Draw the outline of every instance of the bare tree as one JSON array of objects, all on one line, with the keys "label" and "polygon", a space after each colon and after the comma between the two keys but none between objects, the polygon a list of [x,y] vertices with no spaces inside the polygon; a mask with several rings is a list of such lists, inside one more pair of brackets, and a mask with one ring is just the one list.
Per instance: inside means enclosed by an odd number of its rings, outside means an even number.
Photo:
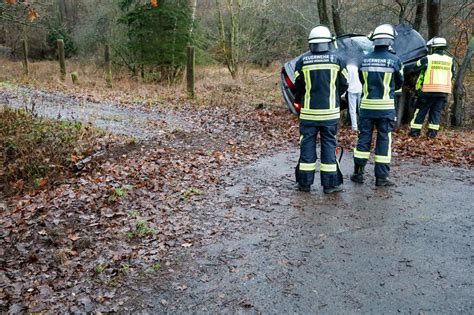
[{"label": "bare tree", "polygon": [[340,0],[332,0],[331,6],[332,10],[332,14],[334,29],[337,36],[341,35],[345,33],[344,29],[342,25],[341,16],[340,18],[342,4]]},{"label": "bare tree", "polygon": [[419,31],[421,27],[423,19],[424,10],[425,6],[425,0],[416,0],[416,6],[415,19],[413,24],[413,28],[417,31]]},{"label": "bare tree", "polygon": [[428,34],[428,38],[432,38],[436,36],[439,36],[439,32],[441,21],[440,15],[441,9],[441,0],[428,0],[427,3],[427,14]]},{"label": "bare tree", "polygon": [[230,20],[230,28],[227,35],[224,19],[221,7],[218,0],[216,0],[216,4],[218,13],[219,27],[219,45],[228,69],[231,74],[232,78],[236,79],[239,73],[240,53],[241,44],[240,37],[240,22],[242,6],[242,0],[227,0],[227,8]]},{"label": "bare tree", "polygon": [[317,0],[318,13],[319,17],[320,23],[329,27],[330,26],[330,22],[327,9],[327,5],[326,0]]},{"label": "bare tree", "polygon": [[192,39],[194,28],[196,14],[197,0],[189,0],[189,5],[191,12],[191,24],[189,32],[189,41],[192,42]]},{"label": "bare tree", "polygon": [[395,1],[398,5],[400,7],[399,12],[399,23],[402,23],[406,21],[406,16],[409,2],[410,4],[410,0],[395,0]]}]

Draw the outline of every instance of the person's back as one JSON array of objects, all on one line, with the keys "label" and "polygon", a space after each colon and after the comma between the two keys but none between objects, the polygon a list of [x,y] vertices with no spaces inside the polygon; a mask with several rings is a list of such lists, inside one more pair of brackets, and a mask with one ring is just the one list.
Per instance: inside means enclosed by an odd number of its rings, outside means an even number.
[{"label": "person's back", "polygon": [[454,75],[454,67],[453,58],[445,54],[445,50],[438,50],[421,59],[417,63],[417,69],[421,72],[417,84],[417,89],[425,93],[441,93],[441,96],[448,96],[445,94],[450,94],[452,89],[452,78]]},{"label": "person's back", "polygon": [[309,120],[318,122],[318,124],[323,125],[335,124],[340,117],[340,91],[347,89],[347,83],[341,80],[341,72],[345,71],[343,62],[341,58],[333,52],[329,51],[317,52],[310,51],[302,56],[297,62],[295,69],[296,71],[296,87],[297,91],[296,95],[303,98],[299,100],[302,106],[300,113],[300,120]]},{"label": "person's back", "polygon": [[308,192],[313,184],[317,158],[316,149],[316,138],[320,133],[321,143],[321,183],[324,188],[324,193],[333,193],[341,191],[342,178],[337,175],[337,163],[335,154],[336,146],[336,137],[340,112],[340,96],[347,88],[347,71],[341,58],[329,50],[329,44],[333,39],[329,29],[325,26],[316,26],[310,33],[308,40],[310,51],[302,56],[296,63],[295,72],[295,86],[296,92],[295,101],[301,104],[300,117],[300,157],[295,174],[300,190]]},{"label": "person's back", "polygon": [[431,138],[435,138],[440,127],[441,113],[446,105],[448,96],[451,92],[452,88],[452,80],[454,76],[454,67],[453,58],[446,54],[447,42],[445,38],[435,37],[428,42],[427,45],[431,53],[427,56],[420,59],[416,65],[416,69],[420,72],[416,87],[418,96],[415,113],[411,125],[410,135],[414,137],[420,136],[421,131],[426,115],[429,114],[428,118],[429,122],[427,135]]},{"label": "person's back", "polygon": [[378,118],[385,118],[394,119],[396,115],[395,110],[395,91],[402,87],[403,81],[402,64],[399,58],[394,54],[388,50],[388,46],[376,46],[374,51],[365,56],[359,70],[359,75],[360,79],[363,83],[363,93],[361,101],[360,112],[361,117]]},{"label": "person's back", "polygon": [[392,186],[393,182],[388,179],[390,169],[391,155],[392,133],[396,116],[395,105],[395,91],[401,88],[403,81],[403,66],[399,58],[388,49],[394,43],[395,33],[392,25],[384,24],[376,27],[372,39],[375,47],[373,52],[365,56],[359,69],[359,77],[363,85],[360,112],[359,136],[357,146],[354,150],[354,173],[350,179],[357,183],[364,183],[364,168],[370,156],[373,129],[377,129],[377,136],[375,152],[375,166],[376,186]]}]

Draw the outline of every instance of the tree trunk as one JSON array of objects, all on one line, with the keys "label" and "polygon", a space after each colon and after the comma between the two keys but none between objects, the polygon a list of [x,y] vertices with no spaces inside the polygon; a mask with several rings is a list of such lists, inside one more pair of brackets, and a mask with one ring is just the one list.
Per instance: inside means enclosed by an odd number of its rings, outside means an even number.
[{"label": "tree trunk", "polygon": [[472,59],[474,51],[474,36],[470,40],[468,48],[465,55],[462,63],[458,71],[454,84],[453,94],[454,102],[451,115],[451,122],[453,126],[462,126],[464,118],[464,112],[465,90],[463,84],[465,76]]},{"label": "tree trunk", "polygon": [[233,0],[228,0],[228,5],[230,16],[231,27],[230,34],[230,58],[232,67],[231,74],[233,79],[237,78],[239,74],[239,67],[240,55],[239,57],[240,49],[240,22],[241,0],[237,0],[237,11],[236,13],[233,4]]},{"label": "tree trunk", "polygon": [[216,0],[216,5],[218,13],[219,37],[220,47],[227,67],[233,79],[237,78],[239,73],[240,53],[241,46],[240,45],[240,18],[242,2],[241,0],[237,0],[237,10],[234,6],[234,0],[227,0],[227,6],[230,19],[229,42],[228,44],[227,39],[223,16],[218,0]]},{"label": "tree trunk", "polygon": [[319,15],[320,24],[330,27],[330,22],[327,10],[327,5],[326,0],[317,0],[318,13]]},{"label": "tree trunk", "polygon": [[341,11],[341,4],[339,0],[333,0],[331,4],[332,10],[332,14],[334,29],[336,33],[337,37],[338,36],[345,34],[345,32],[343,28],[341,19],[340,15]]},{"label": "tree trunk", "polygon": [[402,124],[403,116],[405,112],[407,106],[406,106],[408,98],[407,95],[407,93],[403,88],[402,91],[401,95],[395,95],[397,104],[396,108],[397,110],[397,115],[396,128],[399,128]]},{"label": "tree trunk", "polygon": [[196,14],[197,0],[189,0],[189,6],[191,10],[191,25],[189,31],[189,37],[188,44],[190,44],[194,41],[191,39],[193,38],[193,34],[195,19]]},{"label": "tree trunk", "polygon": [[439,31],[441,22],[440,19],[441,4],[441,0],[428,0],[427,3],[427,13],[428,35],[428,39],[430,39],[436,36],[439,36]]},{"label": "tree trunk", "polygon": [[416,29],[414,30],[419,31],[421,27],[423,19],[423,17],[425,6],[425,0],[416,0],[416,8],[415,19],[413,25],[413,29]]},{"label": "tree trunk", "polygon": [[405,18],[406,12],[406,8],[408,3],[407,3],[403,0],[396,0],[395,2],[399,5],[400,9],[399,14],[399,23],[402,23],[406,21],[406,16]]},{"label": "tree trunk", "polygon": [[66,9],[66,5],[65,0],[58,0],[59,19],[60,24],[64,25],[66,21],[66,14],[67,16]]}]

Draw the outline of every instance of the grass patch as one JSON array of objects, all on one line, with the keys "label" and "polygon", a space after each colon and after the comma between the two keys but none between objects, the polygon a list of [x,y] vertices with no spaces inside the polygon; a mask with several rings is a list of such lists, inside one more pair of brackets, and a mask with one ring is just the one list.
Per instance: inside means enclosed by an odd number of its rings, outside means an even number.
[{"label": "grass patch", "polygon": [[71,165],[100,148],[106,139],[104,134],[90,127],[77,122],[55,121],[36,117],[23,110],[16,110],[0,107],[0,143],[2,150],[0,154],[0,188],[9,193],[18,193],[30,189],[47,187],[71,174]]}]

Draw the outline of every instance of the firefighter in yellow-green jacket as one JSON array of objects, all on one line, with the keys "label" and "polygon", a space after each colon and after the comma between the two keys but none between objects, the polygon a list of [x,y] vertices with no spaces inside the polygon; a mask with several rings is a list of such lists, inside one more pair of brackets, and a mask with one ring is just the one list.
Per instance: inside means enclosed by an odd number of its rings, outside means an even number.
[{"label": "firefighter in yellow-green jacket", "polygon": [[447,102],[448,96],[451,92],[452,88],[452,79],[454,75],[454,67],[453,58],[446,54],[447,46],[446,39],[439,37],[435,37],[428,41],[427,45],[430,51],[429,55],[419,60],[416,65],[418,71],[420,71],[419,78],[417,84],[418,99],[416,105],[416,110],[411,125],[410,135],[419,138],[425,117],[429,113],[428,122],[429,120],[427,136],[431,138],[435,138],[440,127],[441,114]]}]

